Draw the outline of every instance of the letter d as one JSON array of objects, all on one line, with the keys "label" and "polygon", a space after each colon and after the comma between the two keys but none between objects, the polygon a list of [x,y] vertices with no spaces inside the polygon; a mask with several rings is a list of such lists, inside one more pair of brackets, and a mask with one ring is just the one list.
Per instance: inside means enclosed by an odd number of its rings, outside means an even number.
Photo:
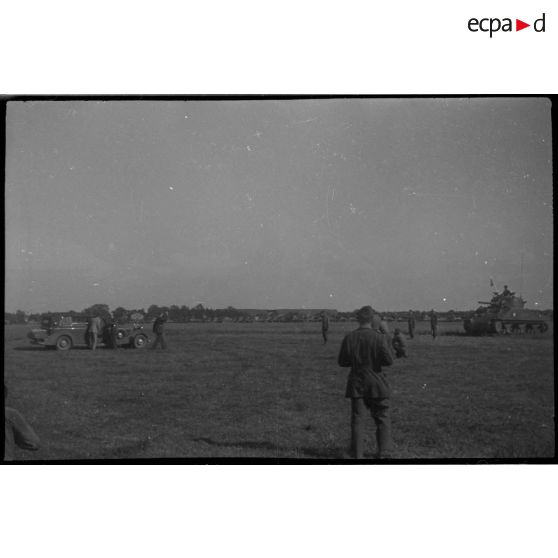
[{"label": "letter d", "polygon": [[[543,13],[541,18],[535,20],[533,27],[536,32],[545,32],[545,13]],[[542,26],[539,30],[538,26],[538,23],[541,22],[542,22]]]}]

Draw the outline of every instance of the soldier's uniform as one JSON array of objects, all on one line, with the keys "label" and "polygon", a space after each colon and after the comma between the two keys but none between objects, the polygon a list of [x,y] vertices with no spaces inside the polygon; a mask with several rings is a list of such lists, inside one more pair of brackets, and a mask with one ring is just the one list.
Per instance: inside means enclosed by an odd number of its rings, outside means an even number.
[{"label": "soldier's uniform", "polygon": [[359,328],[347,334],[343,340],[338,357],[338,364],[343,367],[351,367],[346,388],[345,396],[351,399],[351,454],[358,459],[363,458],[363,422],[366,410],[369,410],[376,424],[376,438],[378,455],[382,456],[391,450],[392,445],[390,412],[389,405],[391,390],[386,375],[382,370],[382,366],[390,366],[393,361],[387,342],[386,336],[371,327],[372,317],[372,310],[370,306],[370,318],[368,322],[363,321],[367,314],[361,308],[359,320],[361,324]]},{"label": "soldier's uniform", "polygon": [[396,328],[392,341],[392,346],[395,353],[396,358],[407,357],[406,353],[406,349],[404,341],[400,331]]},{"label": "soldier's uniform", "polygon": [[325,344],[326,344],[328,339],[329,319],[326,313],[322,314],[321,327],[322,335],[324,343]]},{"label": "soldier's uniform", "polygon": [[95,351],[97,344],[98,336],[101,331],[102,327],[102,322],[100,317],[94,316],[90,321],[88,329],[89,341],[90,348]]},{"label": "soldier's uniform", "polygon": [[156,336],[155,342],[153,344],[152,349],[155,349],[160,342],[162,348],[165,349],[167,348],[167,345],[165,337],[164,332],[165,323],[167,319],[167,315],[163,312],[154,322],[153,327],[153,331]]},{"label": "soldier's uniform", "polygon": [[437,335],[437,328],[438,318],[436,313],[432,310],[430,314],[430,319],[431,331],[433,339],[436,339]]},{"label": "soldier's uniform", "polygon": [[114,321],[109,325],[107,334],[110,346],[113,349],[118,349],[118,328],[117,324]]},{"label": "soldier's uniform", "polygon": [[416,322],[414,314],[411,310],[408,319],[408,330],[410,338],[413,339],[414,337],[414,332],[416,324]]}]

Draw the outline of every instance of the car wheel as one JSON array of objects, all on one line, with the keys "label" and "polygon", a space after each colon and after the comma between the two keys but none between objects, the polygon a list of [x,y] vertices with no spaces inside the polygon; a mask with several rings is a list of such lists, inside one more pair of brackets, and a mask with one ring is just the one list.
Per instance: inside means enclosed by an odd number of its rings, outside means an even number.
[{"label": "car wheel", "polygon": [[133,343],[133,347],[137,349],[144,348],[147,346],[148,340],[146,336],[142,334],[141,334],[134,336]]},{"label": "car wheel", "polygon": [[70,337],[65,335],[63,335],[58,338],[56,342],[56,349],[61,351],[65,351],[70,349],[72,346],[72,341]]}]

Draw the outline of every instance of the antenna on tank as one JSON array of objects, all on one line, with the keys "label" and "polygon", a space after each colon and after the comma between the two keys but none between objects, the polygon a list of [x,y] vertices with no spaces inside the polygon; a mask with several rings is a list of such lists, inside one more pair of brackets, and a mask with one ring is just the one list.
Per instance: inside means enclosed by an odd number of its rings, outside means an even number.
[{"label": "antenna on tank", "polygon": [[520,298],[522,298],[523,280],[523,250],[521,253],[521,269],[520,288]]}]

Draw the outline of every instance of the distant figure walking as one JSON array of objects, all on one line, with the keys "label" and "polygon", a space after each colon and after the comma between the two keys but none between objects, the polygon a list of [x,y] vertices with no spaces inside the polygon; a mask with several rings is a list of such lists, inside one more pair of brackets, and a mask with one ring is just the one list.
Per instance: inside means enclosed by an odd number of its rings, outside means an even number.
[{"label": "distant figure walking", "polygon": [[90,320],[88,326],[88,338],[89,346],[91,350],[95,350],[97,345],[98,340],[98,336],[101,331],[102,327],[102,321],[99,316],[95,315]]},{"label": "distant figure walking", "polygon": [[414,313],[411,309],[409,312],[408,321],[408,332],[411,339],[415,338],[414,337],[414,333],[416,325],[416,321]]},{"label": "distant figure walking", "polygon": [[40,442],[39,438],[33,429],[28,423],[22,414],[15,409],[11,407],[6,406],[6,402],[8,390],[5,384],[4,387],[5,411],[5,436],[4,461],[14,461],[15,449],[16,445],[22,449],[35,451],[39,449]]},{"label": "distant figure walking", "polygon": [[166,350],[167,346],[165,335],[165,324],[167,320],[167,314],[168,313],[164,312],[155,319],[153,326],[153,331],[156,336],[155,342],[151,348],[155,349],[160,342],[162,348]]},{"label": "distant figure walking", "polygon": [[321,315],[321,330],[324,344],[326,344],[328,340],[329,320],[328,314],[324,311]]},{"label": "distant figure walking", "polygon": [[435,313],[433,309],[432,309],[430,313],[430,320],[431,332],[433,339],[436,339],[437,335],[438,318],[436,313]]},{"label": "distant figure walking", "polygon": [[364,437],[363,426],[366,410],[370,411],[376,425],[377,457],[387,457],[392,446],[391,425],[389,402],[391,391],[386,375],[382,370],[382,366],[390,366],[393,362],[390,350],[387,344],[387,337],[371,326],[375,314],[370,306],[365,306],[357,312],[359,328],[347,334],[343,340],[338,357],[338,364],[343,367],[351,367],[346,388],[345,397],[351,399],[351,456],[357,459],[363,458],[364,452]]},{"label": "distant figure walking", "polygon": [[396,328],[392,339],[392,345],[396,358],[407,357],[406,348],[403,337],[401,333],[400,329]]}]

